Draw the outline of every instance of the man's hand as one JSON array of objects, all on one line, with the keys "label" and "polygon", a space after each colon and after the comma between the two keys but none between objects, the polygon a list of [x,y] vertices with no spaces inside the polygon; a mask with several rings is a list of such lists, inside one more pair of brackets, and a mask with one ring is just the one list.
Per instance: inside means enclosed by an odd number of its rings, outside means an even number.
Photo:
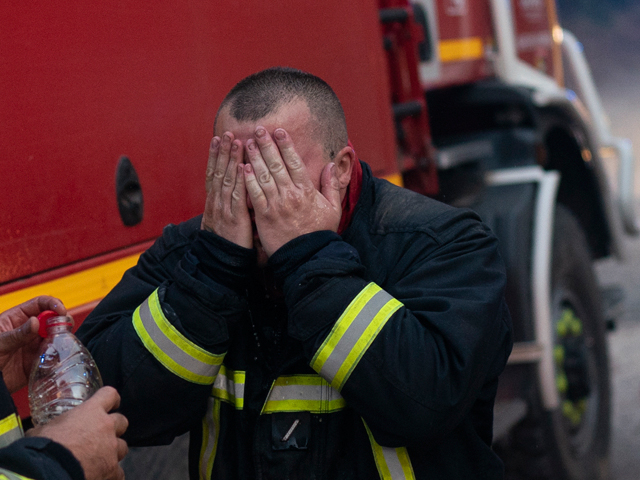
[{"label": "man's hand", "polygon": [[126,430],[128,426],[128,421],[124,416],[118,413],[107,413],[119,406],[120,398],[116,390],[111,387],[103,387],[85,402],[45,424],[27,431],[26,437],[45,437],[61,444],[71,451],[83,468],[87,480],[117,480],[124,479],[124,472],[118,463],[125,457],[128,450],[126,442],[119,438]]},{"label": "man's hand", "polygon": [[242,166],[243,156],[243,146],[241,141],[235,140],[232,133],[226,131],[221,140],[218,136],[213,138],[210,146],[208,164],[206,174],[206,184],[207,196],[201,228],[212,232],[236,244],[246,248],[253,248],[253,236],[251,222],[247,205],[245,183]]},{"label": "man's hand", "polygon": [[49,296],[39,296],[0,314],[0,366],[7,388],[12,393],[26,385],[42,339],[38,334],[39,323],[36,316],[46,310],[53,310],[62,315],[67,314],[66,309],[60,300]]},{"label": "man's hand", "polygon": [[290,136],[284,129],[278,128],[274,131],[275,143],[264,127],[256,127],[255,140],[249,139],[246,144],[250,165],[244,165],[246,187],[254,210],[256,224],[261,243],[267,255],[270,256],[284,244],[301,235],[315,231],[326,230],[337,231],[342,212],[339,186],[333,163],[328,163],[322,170],[320,181],[321,192],[316,189],[304,163],[296,151]]}]

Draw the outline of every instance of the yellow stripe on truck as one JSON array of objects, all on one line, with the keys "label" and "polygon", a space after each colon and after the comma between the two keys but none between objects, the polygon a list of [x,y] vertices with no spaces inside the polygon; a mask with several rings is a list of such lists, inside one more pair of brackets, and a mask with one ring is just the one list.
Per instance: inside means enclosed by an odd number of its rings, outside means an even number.
[{"label": "yellow stripe on truck", "polygon": [[120,280],[126,270],[136,265],[139,253],[107,263],[49,281],[38,284],[0,296],[0,312],[4,311],[39,295],[49,295],[60,298],[68,310],[103,298]]},{"label": "yellow stripe on truck", "polygon": [[383,177],[382,178],[397,186],[402,187],[404,187],[404,184],[402,176],[400,173],[396,173],[388,175],[387,175]]},{"label": "yellow stripe on truck", "polygon": [[450,62],[474,60],[483,58],[484,54],[483,42],[481,38],[477,37],[471,37],[469,38],[447,40],[443,40],[439,42],[439,48],[440,60],[443,62]]}]

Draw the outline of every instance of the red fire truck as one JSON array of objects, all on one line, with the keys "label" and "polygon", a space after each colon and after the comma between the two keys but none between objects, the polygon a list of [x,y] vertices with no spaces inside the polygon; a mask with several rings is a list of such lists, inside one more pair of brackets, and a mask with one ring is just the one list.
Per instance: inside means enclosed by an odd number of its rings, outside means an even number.
[{"label": "red fire truck", "polygon": [[[204,204],[204,170],[215,111],[226,92],[242,77],[269,66],[288,65],[315,73],[332,85],[345,106],[351,141],[378,176],[451,204],[475,208],[499,236],[509,276],[508,294],[517,343],[501,382],[495,413],[495,441],[512,478],[605,478],[610,405],[604,312],[591,261],[621,254],[621,236],[637,233],[633,209],[633,156],[629,142],[611,136],[578,41],[557,24],[554,0],[364,0],[211,2],[203,1],[37,2],[27,0],[0,5],[0,123],[2,131],[0,174],[4,186],[0,191],[0,311],[41,293],[61,297],[79,323],[169,222],[177,223],[201,212]],[[613,158],[621,174],[615,199],[609,190],[603,164]],[[27,417],[23,392],[16,397],[23,415]]]}]

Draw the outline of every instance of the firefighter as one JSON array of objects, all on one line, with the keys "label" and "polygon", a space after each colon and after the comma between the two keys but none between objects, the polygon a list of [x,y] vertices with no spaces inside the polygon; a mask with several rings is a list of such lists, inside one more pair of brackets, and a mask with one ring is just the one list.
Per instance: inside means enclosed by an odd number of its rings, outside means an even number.
[{"label": "firefighter", "polygon": [[450,207],[373,177],[369,167],[358,160],[348,138],[344,113],[336,95],[324,81],[310,74],[287,68],[271,68],[241,80],[224,99],[216,116],[206,175],[207,195],[203,215],[177,225],[171,225],[88,317],[78,332],[96,358],[105,382],[117,388],[122,396],[121,410],[131,422],[125,438],[133,445],[166,444],[190,430],[190,478],[195,479],[374,479],[445,479],[502,478],[503,466],[491,449],[493,403],[498,379],[512,347],[510,318],[503,296],[505,273],[494,236],[472,211]]},{"label": "firefighter", "polygon": [[44,425],[29,430],[24,438],[20,419],[16,413],[10,394],[26,385],[31,365],[36,361],[38,348],[41,340],[37,333],[39,325],[34,317],[45,310],[54,310],[63,316],[67,311],[59,300],[48,296],[40,296],[0,314],[0,478],[12,480],[28,479],[47,480],[115,480],[124,478],[124,473],[118,462],[123,459],[127,451],[126,442],[118,437],[127,429],[127,419],[119,413],[107,413],[119,406],[119,394],[111,387],[103,387],[84,403]]}]

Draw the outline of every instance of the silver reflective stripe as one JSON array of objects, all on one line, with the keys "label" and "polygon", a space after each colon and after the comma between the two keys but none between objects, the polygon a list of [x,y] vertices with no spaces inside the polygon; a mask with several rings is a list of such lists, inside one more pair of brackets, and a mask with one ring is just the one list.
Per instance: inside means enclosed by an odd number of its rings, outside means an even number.
[{"label": "silver reflective stripe", "polygon": [[318,375],[294,375],[277,378],[273,385],[261,413],[310,411],[317,414],[334,412],[346,408],[346,403],[340,393],[328,384],[328,382]]},{"label": "silver reflective stripe", "polygon": [[242,409],[244,405],[245,372],[241,371],[227,370],[225,366],[222,365],[214,383],[212,391],[212,396],[231,404],[238,409]]},{"label": "silver reflective stripe", "polygon": [[0,480],[33,480],[33,479],[23,476],[2,468],[0,468]]},{"label": "silver reflective stripe", "polygon": [[324,378],[333,379],[351,351],[354,347],[372,320],[382,307],[393,297],[383,290],[379,290],[374,296],[364,307],[358,314],[347,330],[342,336],[321,370],[320,373]]},{"label": "silver reflective stripe", "polygon": [[415,480],[415,476],[411,462],[406,448],[402,447],[398,448],[384,447],[380,446],[375,440],[367,424],[363,421],[366,431],[370,441],[376,466],[381,480]]},{"label": "silver reflective stripe", "polygon": [[369,283],[352,301],[335,324],[331,331],[315,354],[310,364],[312,368],[329,381],[333,387],[340,391],[365,352],[389,319],[403,304],[373,283]]},{"label": "silver reflective stripe", "polygon": [[175,374],[188,381],[200,384],[212,384],[219,369],[224,356],[212,354],[203,349],[186,338],[166,319],[162,311],[156,289],[153,294],[142,303],[134,313],[133,318],[134,327],[144,345],[162,365]]},{"label": "silver reflective stripe", "polygon": [[0,448],[6,447],[15,441],[23,437],[23,432],[21,423],[19,417],[15,414],[11,414],[0,421]]},{"label": "silver reflective stripe", "polygon": [[396,449],[388,447],[380,447],[389,471],[390,477],[392,479],[404,479],[406,478],[398,455]]},{"label": "silver reflective stripe", "polygon": [[207,414],[203,420],[202,439],[202,444],[200,456],[199,480],[210,480],[218,445],[220,429],[220,400],[211,396],[208,400]]}]

